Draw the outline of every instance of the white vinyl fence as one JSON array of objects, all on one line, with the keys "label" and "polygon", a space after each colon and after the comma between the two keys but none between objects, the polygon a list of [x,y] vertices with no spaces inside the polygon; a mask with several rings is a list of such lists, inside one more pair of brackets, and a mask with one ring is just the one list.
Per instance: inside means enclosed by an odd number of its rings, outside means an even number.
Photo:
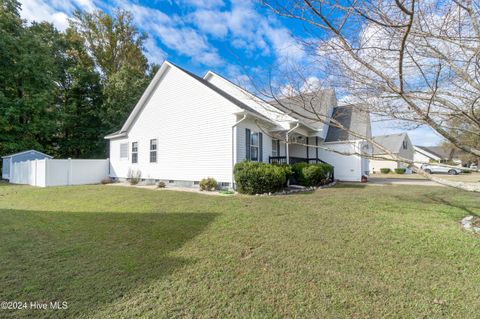
[{"label": "white vinyl fence", "polygon": [[77,185],[88,184],[95,184],[109,177],[109,159],[94,160],[84,159],[43,159],[41,160],[32,160],[14,163],[10,169],[10,183],[21,184],[26,184],[43,187],[52,186]]}]

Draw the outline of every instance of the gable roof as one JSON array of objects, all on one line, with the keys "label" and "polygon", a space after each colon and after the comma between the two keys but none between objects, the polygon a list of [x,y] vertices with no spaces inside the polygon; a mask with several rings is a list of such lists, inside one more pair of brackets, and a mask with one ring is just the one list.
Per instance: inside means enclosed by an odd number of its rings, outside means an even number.
[{"label": "gable roof", "polygon": [[334,89],[324,89],[313,92],[304,93],[293,96],[280,99],[271,102],[271,104],[285,113],[315,129],[322,130],[325,122],[318,120],[320,118],[329,116],[328,112],[330,106],[334,106],[335,93]]},{"label": "gable roof", "polygon": [[[402,133],[398,134],[393,134],[373,137],[373,140],[377,143],[381,145],[393,153],[399,153],[402,146],[403,141],[408,137],[407,133]],[[373,154],[376,155],[381,154],[385,154],[385,152],[374,145],[373,148]]]},{"label": "gable roof", "polygon": [[43,155],[44,156],[51,159],[53,157],[42,152],[36,150],[30,149],[32,150],[21,151],[23,152],[18,152],[16,153],[3,156],[1,157],[3,158],[7,158],[16,156],[21,155],[23,154],[32,152]]},{"label": "gable roof", "polygon": [[298,122],[298,120],[287,114],[274,105],[270,102],[250,92],[231,81],[209,70],[204,76],[205,80],[214,85],[217,86],[216,82],[210,82],[213,80],[220,80],[227,84],[229,90],[222,87],[221,89],[225,91],[226,93],[235,97],[244,103],[253,108],[258,112],[263,114],[262,111],[264,111],[266,117],[271,117],[282,126],[282,124],[290,130],[290,125],[285,125],[285,123],[291,123]]},{"label": "gable roof", "polygon": [[[427,156],[430,154],[438,158],[439,159],[444,160],[448,160],[453,159],[458,152],[455,148],[444,146],[421,146],[415,145],[415,148],[420,152]],[[429,154],[425,154],[425,153],[429,153]]]},{"label": "gable roof", "polygon": [[119,137],[124,137],[133,123],[148,101],[168,69],[173,67],[183,72],[199,82],[203,85],[243,110],[260,118],[271,123],[273,121],[224,91],[202,78],[170,62],[165,60],[143,94],[133,110],[120,130],[109,134],[103,138],[108,139]]},{"label": "gable roof", "polygon": [[416,151],[417,151],[429,157],[434,159],[439,160],[443,158],[442,155],[439,154],[430,148],[432,147],[421,146],[415,145],[414,147]]},{"label": "gable roof", "polygon": [[327,142],[357,140],[362,139],[347,131],[347,129],[361,136],[370,137],[371,133],[369,113],[362,110],[360,106],[352,105],[347,105],[333,108],[332,118],[341,124],[345,129],[330,125],[324,142]]}]

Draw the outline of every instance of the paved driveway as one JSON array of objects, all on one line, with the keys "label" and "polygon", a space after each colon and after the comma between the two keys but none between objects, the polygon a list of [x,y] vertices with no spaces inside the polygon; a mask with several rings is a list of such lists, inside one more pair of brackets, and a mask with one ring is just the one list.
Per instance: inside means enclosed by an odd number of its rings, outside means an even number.
[{"label": "paved driveway", "polygon": [[445,187],[445,186],[429,180],[425,179],[415,179],[389,178],[369,177],[368,179],[368,183],[366,184],[375,185],[410,185],[431,186],[438,186]]}]

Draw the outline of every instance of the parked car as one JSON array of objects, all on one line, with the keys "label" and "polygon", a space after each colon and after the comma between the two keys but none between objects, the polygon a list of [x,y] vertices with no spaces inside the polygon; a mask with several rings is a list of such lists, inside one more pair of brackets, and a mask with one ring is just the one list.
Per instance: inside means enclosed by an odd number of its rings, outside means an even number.
[{"label": "parked car", "polygon": [[472,169],[476,169],[474,170],[478,169],[478,168],[477,164],[471,164],[469,168]]},{"label": "parked car", "polygon": [[425,164],[420,167],[428,174],[441,173],[447,173],[451,175],[457,175],[461,173],[463,171],[459,168],[455,168],[442,166],[437,165]]}]

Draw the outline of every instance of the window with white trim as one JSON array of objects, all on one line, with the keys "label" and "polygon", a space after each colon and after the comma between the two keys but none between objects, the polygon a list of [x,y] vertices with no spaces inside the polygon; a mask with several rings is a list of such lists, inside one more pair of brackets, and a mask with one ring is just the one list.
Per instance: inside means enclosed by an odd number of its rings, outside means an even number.
[{"label": "window with white trim", "polygon": [[279,140],[272,140],[272,147],[271,154],[272,152],[272,157],[276,157],[281,155],[278,154],[279,146]]},{"label": "window with white trim", "polygon": [[128,143],[121,143],[120,146],[120,158],[123,159],[129,158],[128,157]]},{"label": "window with white trim", "polygon": [[259,159],[259,133],[253,133],[251,134],[250,149],[250,160],[253,161],[258,161]]},{"label": "window with white trim", "polygon": [[138,142],[132,142],[132,163],[138,163]]},{"label": "window with white trim", "polygon": [[157,139],[151,139],[150,142],[150,163],[156,163],[157,161]]}]

